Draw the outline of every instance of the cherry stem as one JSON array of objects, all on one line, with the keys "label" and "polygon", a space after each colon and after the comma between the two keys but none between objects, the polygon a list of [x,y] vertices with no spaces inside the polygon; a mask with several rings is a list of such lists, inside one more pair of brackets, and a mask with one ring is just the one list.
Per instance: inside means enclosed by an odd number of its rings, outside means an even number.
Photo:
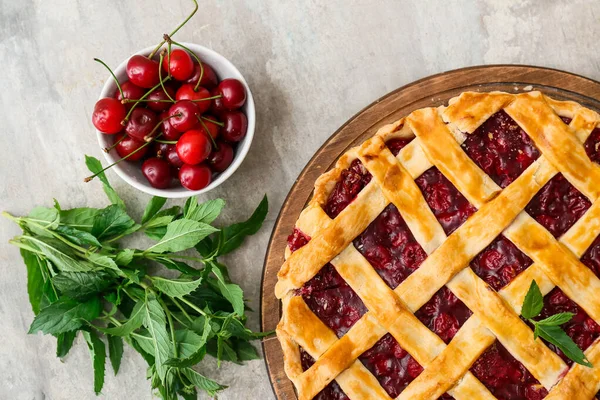
[{"label": "cherry stem", "polygon": [[[84,182],[89,182],[95,178],[97,176],[120,162],[125,160],[142,149],[143,148],[149,145],[152,141],[152,140],[145,142],[142,146],[141,146],[124,157],[118,160],[99,171],[93,175],[89,176],[84,179]],[[163,132],[161,132],[155,137],[157,138],[161,136]]]},{"label": "cherry stem", "polygon": [[177,141],[161,140],[154,140],[157,142],[163,144],[177,144]]},{"label": "cherry stem", "polygon": [[211,119],[204,116],[201,117],[201,118],[206,121],[210,122],[221,127],[224,127],[224,123],[214,120]]},{"label": "cherry stem", "polygon": [[113,149],[122,141],[127,137],[127,135],[123,135],[122,137],[111,146],[109,147],[105,147],[103,150],[107,153],[108,153]]},{"label": "cherry stem", "polygon": [[219,150],[218,146],[216,143],[216,142],[212,136],[206,125],[200,116],[196,115],[197,117],[197,118],[202,125],[206,133],[209,137],[215,149],[215,150]]},{"label": "cherry stem", "polygon": [[172,78],[168,75],[165,79],[153,87],[147,92],[139,99],[138,100],[124,99],[121,101],[123,104],[127,103],[134,102],[133,106],[131,108],[128,112],[124,119],[121,123],[124,126],[128,120],[132,112],[140,102],[145,101],[153,101],[151,100],[144,100],[147,96],[159,87],[165,82],[171,79]]},{"label": "cherry stem", "polygon": [[[192,51],[188,48],[180,43],[171,40],[170,36],[169,38],[169,42],[187,51],[199,64],[201,68],[201,73],[197,83],[195,87],[194,86],[194,91],[196,92],[200,86],[200,83],[203,77],[204,72],[204,68],[202,63],[198,56]],[[165,37],[169,37],[166,34]]]},{"label": "cherry stem", "polygon": [[[159,78],[161,86],[163,90],[163,91],[169,99],[170,101],[174,103],[175,101],[170,95],[167,91],[164,85],[164,83],[162,79],[162,64],[164,56],[164,52],[161,52],[160,56],[159,67]],[[168,56],[169,60],[169,64],[170,62],[170,52]],[[169,73],[169,78],[171,75],[169,71]],[[170,72],[170,68],[169,66],[169,70]]]},{"label": "cherry stem", "polygon": [[120,84],[117,78],[111,69],[106,63],[101,60],[97,58],[94,58],[94,62],[95,61],[101,64],[109,71],[113,78],[121,95],[122,100],[123,99],[125,98],[124,93]]},{"label": "cherry stem", "polygon": [[[197,12],[198,8],[198,4],[197,0],[193,0],[195,7],[191,14],[175,29],[171,32],[169,36],[172,36],[176,34],[178,30],[186,24],[194,15]],[[150,59],[154,56],[159,49],[166,43],[166,40],[163,40],[150,54],[148,57]]]},{"label": "cherry stem", "polygon": [[149,134],[144,137],[144,141],[148,142],[152,141],[154,132],[164,123],[162,122],[169,120],[170,118],[179,117],[183,114],[179,113],[178,113],[173,115],[172,115],[165,118],[158,122],[157,124],[152,130]]}]

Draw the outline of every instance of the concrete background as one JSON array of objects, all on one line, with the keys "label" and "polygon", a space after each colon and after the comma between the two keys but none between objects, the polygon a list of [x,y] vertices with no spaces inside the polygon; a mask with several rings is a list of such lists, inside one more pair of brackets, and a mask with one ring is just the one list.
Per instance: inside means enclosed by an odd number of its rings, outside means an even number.
[{"label": "concrete background", "polygon": [[[229,203],[221,222],[238,220],[249,214],[266,192],[272,208],[263,230],[227,260],[233,279],[241,285],[257,311],[264,250],[280,205],[300,170],[328,136],[360,109],[395,88],[431,74],[472,65],[498,63],[520,63],[559,68],[600,80],[600,19],[600,1],[500,1],[357,1],[288,1],[274,0],[226,1],[202,0],[199,14],[175,36],[179,40],[204,44],[229,58],[245,76],[256,98],[258,123],[253,147],[239,171],[223,185],[203,198],[223,198]],[[21,215],[36,205],[50,205],[55,196],[64,207],[89,206],[99,207],[108,204],[98,182],[84,184],[84,153],[102,158],[89,116],[107,73],[91,59],[98,56],[114,67],[133,52],[160,41],[162,33],[170,31],[192,10],[191,1],[125,0],[95,1],[0,0],[0,114],[3,128],[0,137],[0,208]],[[80,339],[64,363],[55,357],[55,338],[25,334],[33,317],[27,298],[25,269],[16,249],[6,242],[20,230],[3,218],[0,225],[0,399],[93,399],[91,366],[86,346]],[[274,399],[262,359],[240,366],[225,364],[219,371],[211,360],[200,366],[206,374],[230,386],[219,399]],[[101,399],[151,399],[143,359],[127,349],[119,376],[109,370]],[[107,174],[130,208],[140,214],[149,197],[131,188],[111,172]],[[250,326],[258,328],[258,312],[250,314]]]}]

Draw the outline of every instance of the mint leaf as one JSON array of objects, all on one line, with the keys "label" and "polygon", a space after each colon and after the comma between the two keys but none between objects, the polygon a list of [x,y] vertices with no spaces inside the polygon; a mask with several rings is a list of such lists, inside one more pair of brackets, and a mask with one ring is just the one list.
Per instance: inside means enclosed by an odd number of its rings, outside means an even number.
[{"label": "mint leaf", "polygon": [[106,335],[108,343],[109,354],[109,358],[115,375],[118,373],[120,366],[123,354],[123,341],[121,337],[109,335]]},{"label": "mint leaf", "polygon": [[154,196],[149,202],[143,214],[141,222],[144,224],[157,214],[164,205],[167,199],[162,197]]},{"label": "mint leaf", "polygon": [[59,212],[56,208],[36,207],[30,213],[27,218],[24,219],[29,229],[41,236],[52,237],[45,229],[55,230],[59,225],[60,217]]},{"label": "mint leaf", "polygon": [[62,358],[66,356],[72,347],[75,338],[77,333],[74,329],[73,331],[69,331],[57,335],[57,351],[56,353],[57,357]]},{"label": "mint leaf", "polygon": [[210,200],[198,205],[197,197],[190,197],[186,202],[184,209],[184,218],[189,219],[208,224],[212,223],[219,215],[225,204],[224,200],[220,199]]},{"label": "mint leaf", "polygon": [[151,280],[154,287],[163,293],[171,297],[184,297],[198,288],[202,282],[201,278],[193,281],[185,280],[173,280],[160,277],[152,277]]},{"label": "mint leaf", "polygon": [[54,229],[63,236],[68,239],[72,242],[80,246],[84,246],[86,245],[100,247],[102,246],[98,239],[90,233],[85,231],[75,228],[68,226],[62,225]]},{"label": "mint leaf", "polygon": [[217,395],[217,392],[224,390],[228,386],[223,386],[212,380],[200,374],[194,370],[190,368],[186,368],[181,370],[181,371],[189,380],[192,384],[208,393],[208,395],[213,397]]},{"label": "mint leaf", "polygon": [[180,358],[184,359],[190,357],[195,354],[198,350],[206,344],[206,340],[203,337],[188,329],[183,329],[175,331],[175,335],[178,348],[178,353]]},{"label": "mint leaf", "polygon": [[93,330],[89,332],[83,331],[83,335],[88,345],[92,361],[94,373],[94,390],[97,395],[101,392],[104,383],[105,375],[105,369],[106,349],[104,344]]},{"label": "mint leaf", "polygon": [[232,305],[235,313],[241,316],[244,314],[244,309],[243,292],[241,288],[237,285],[232,283],[227,283],[221,271],[217,268],[213,268],[213,272],[218,280],[218,286],[221,293]]},{"label": "mint leaf", "polygon": [[164,253],[165,252],[179,252],[191,248],[208,235],[217,231],[217,229],[207,224],[191,220],[181,219],[172,222],[168,225],[166,233],[160,241],[146,250],[146,252]]},{"label": "mint leaf", "polygon": [[94,157],[86,155],[85,158],[85,162],[89,170],[94,174],[98,173],[97,177],[102,181],[104,190],[111,203],[116,205],[124,209],[125,205],[123,201],[112,187],[109,182],[104,172],[100,172],[102,169],[102,165],[100,161]]},{"label": "mint leaf", "polygon": [[93,265],[97,268],[113,270],[120,274],[121,271],[114,260],[106,255],[98,253],[89,253],[88,258]]},{"label": "mint leaf", "polygon": [[70,227],[87,232],[91,232],[93,225],[94,220],[96,216],[100,210],[95,208],[74,208],[76,209],[64,210],[60,210],[60,223],[61,225]]},{"label": "mint leaf", "polygon": [[30,327],[29,333],[35,333],[39,331],[48,334],[58,334],[78,329],[87,321],[91,321],[97,318],[100,313],[100,303],[99,298],[95,297],[85,302],[81,303],[71,299],[66,298],[62,298],[40,311],[33,321]]},{"label": "mint leaf", "polygon": [[219,250],[218,255],[222,255],[227,254],[239,247],[247,236],[255,234],[260,228],[267,215],[268,209],[268,201],[266,195],[265,195],[257,208],[248,220],[240,223],[234,224],[228,227],[224,228],[219,236]]},{"label": "mint leaf", "polygon": [[93,265],[86,261],[77,259],[70,251],[69,248],[65,249],[64,247],[53,241],[48,239],[44,241],[28,236],[22,236],[21,240],[32,244],[43,252],[46,257],[61,271],[68,272],[86,272],[94,269]]},{"label": "mint leaf", "polygon": [[124,209],[116,205],[111,205],[101,210],[94,220],[92,231],[93,235],[100,240],[125,233],[127,230],[135,225],[135,221],[124,211]]},{"label": "mint leaf", "polygon": [[538,331],[538,335],[550,343],[553,344],[557,347],[570,359],[577,363],[591,368],[592,364],[588,361],[583,352],[563,330],[558,326],[552,325],[554,326],[536,324],[536,330]]},{"label": "mint leaf", "polygon": [[535,317],[539,315],[543,307],[543,296],[535,280],[532,280],[530,287],[524,299],[522,307],[521,314],[523,318],[530,319]]},{"label": "mint leaf", "polygon": [[129,265],[132,261],[134,256],[135,251],[131,249],[124,249],[120,251],[119,251],[116,256],[114,260],[117,265],[120,266],[125,266]]},{"label": "mint leaf", "polygon": [[135,305],[129,317],[125,323],[119,326],[115,327],[106,328],[96,327],[98,329],[106,334],[117,336],[127,336],[137,329],[143,324],[145,316],[144,311],[144,302],[139,302],[135,304]]},{"label": "mint leaf", "polygon": [[152,340],[152,346],[154,350],[155,364],[156,371],[163,383],[166,376],[167,368],[164,363],[170,356],[172,349],[172,344],[166,328],[166,319],[164,311],[154,294],[150,292],[146,292],[146,298],[144,306],[144,326],[147,328]]},{"label": "mint leaf", "polygon": [[[158,232],[160,228],[167,227],[169,223],[173,220],[174,216],[161,216],[159,217],[155,217],[148,221],[144,226],[146,230],[150,230],[154,232]],[[166,233],[166,229],[165,229],[163,234]],[[159,241],[162,236],[158,239]]]},{"label": "mint leaf", "polygon": [[[180,351],[180,359],[171,359],[166,362],[167,365],[178,368],[183,368],[190,367],[200,362],[204,357],[206,353],[206,344],[209,338],[213,336],[210,317],[201,316],[194,321],[193,326],[193,333],[201,339],[196,343],[197,349],[193,354],[182,355]],[[197,335],[197,332],[202,332],[201,336]]]},{"label": "mint leaf", "polygon": [[39,312],[43,295],[44,279],[42,272],[43,266],[39,258],[36,254],[24,249],[19,249],[27,269],[27,289],[32,310],[36,316]]},{"label": "mint leaf", "polygon": [[234,348],[236,352],[237,356],[240,361],[247,361],[257,359],[261,358],[260,357],[254,346],[252,346],[249,342],[241,340],[237,340],[234,344]]},{"label": "mint leaf", "polygon": [[110,279],[110,275],[102,271],[95,271],[91,272],[62,272],[52,278],[52,281],[55,287],[64,295],[76,300],[80,300],[103,291],[107,289],[112,283]]},{"label": "mint leaf", "polygon": [[545,319],[536,322],[536,325],[557,326],[564,324],[568,322],[572,319],[575,314],[568,312],[563,312],[565,313],[561,313],[553,315]]},{"label": "mint leaf", "polygon": [[194,276],[200,276],[200,271],[191,267],[185,263],[171,259],[167,257],[157,257],[153,259],[162,264],[168,269],[177,270],[187,275]]}]

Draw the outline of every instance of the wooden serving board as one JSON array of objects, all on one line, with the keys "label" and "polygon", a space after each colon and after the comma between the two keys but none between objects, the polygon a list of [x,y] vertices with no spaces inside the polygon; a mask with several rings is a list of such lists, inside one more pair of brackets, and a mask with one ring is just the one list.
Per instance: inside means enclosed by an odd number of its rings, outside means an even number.
[{"label": "wooden serving board", "polygon": [[[261,328],[265,331],[275,330],[281,314],[281,304],[274,294],[277,273],[284,261],[284,252],[288,236],[292,231],[296,220],[311,196],[315,180],[334,165],[340,155],[370,137],[382,126],[399,119],[417,109],[445,104],[451,98],[465,91],[502,91],[514,93],[531,90],[540,90],[554,98],[575,101],[590,108],[600,110],[600,83],[581,76],[558,70],[529,66],[507,65],[493,65],[466,68],[434,75],[409,84],[386,95],[365,108],[340,127],[323,145],[310,160],[297,179],[284,202],[274,227],[268,246],[264,266],[261,297]],[[282,350],[275,336],[263,340],[263,347],[267,368],[276,397],[280,400],[296,400],[297,396],[291,383],[284,373]]]}]

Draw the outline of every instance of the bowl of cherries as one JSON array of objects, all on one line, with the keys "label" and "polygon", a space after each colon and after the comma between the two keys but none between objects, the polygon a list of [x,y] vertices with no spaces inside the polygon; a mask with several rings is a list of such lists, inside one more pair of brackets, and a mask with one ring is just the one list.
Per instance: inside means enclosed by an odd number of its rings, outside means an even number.
[{"label": "bowl of cherries", "polygon": [[255,109],[252,94],[244,78],[234,65],[224,57],[212,50],[196,44],[171,42],[166,36],[167,44],[157,48],[151,47],[142,50],[120,64],[106,82],[92,114],[92,121],[97,130],[98,139],[107,161],[120,177],[135,188],[152,195],[177,198],[204,193],[218,186],[231,176],[243,161],[251,145],[255,127]]}]

